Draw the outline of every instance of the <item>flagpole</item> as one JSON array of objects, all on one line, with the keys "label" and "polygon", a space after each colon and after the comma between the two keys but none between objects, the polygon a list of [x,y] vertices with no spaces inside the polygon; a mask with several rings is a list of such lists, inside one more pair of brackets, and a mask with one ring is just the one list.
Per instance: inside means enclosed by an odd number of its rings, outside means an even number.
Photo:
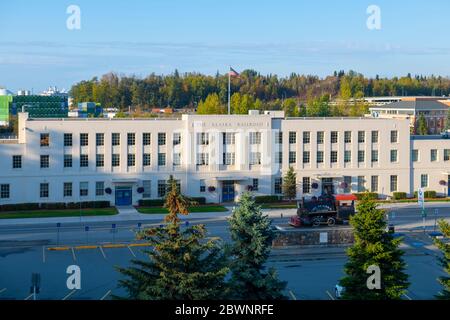
[{"label": "flagpole", "polygon": [[231,97],[231,65],[228,73],[228,115],[230,115],[231,107],[230,99]]}]

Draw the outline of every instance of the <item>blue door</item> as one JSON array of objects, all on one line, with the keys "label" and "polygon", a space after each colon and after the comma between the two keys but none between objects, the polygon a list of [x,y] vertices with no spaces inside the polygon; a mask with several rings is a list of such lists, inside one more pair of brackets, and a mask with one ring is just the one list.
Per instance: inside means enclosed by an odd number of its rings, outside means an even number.
[{"label": "blue door", "polygon": [[115,191],[115,202],[116,206],[128,206],[132,204],[132,189],[129,187],[117,187]]},{"label": "blue door", "polygon": [[234,181],[225,181],[223,182],[222,191],[222,202],[230,202],[234,201],[235,197]]}]

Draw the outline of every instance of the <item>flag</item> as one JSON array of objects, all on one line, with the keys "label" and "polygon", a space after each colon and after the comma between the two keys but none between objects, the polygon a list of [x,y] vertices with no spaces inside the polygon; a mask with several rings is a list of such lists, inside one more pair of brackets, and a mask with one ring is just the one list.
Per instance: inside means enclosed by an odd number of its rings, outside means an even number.
[{"label": "flag", "polygon": [[229,75],[232,77],[239,77],[240,75],[239,73],[232,68],[230,66],[230,70]]}]

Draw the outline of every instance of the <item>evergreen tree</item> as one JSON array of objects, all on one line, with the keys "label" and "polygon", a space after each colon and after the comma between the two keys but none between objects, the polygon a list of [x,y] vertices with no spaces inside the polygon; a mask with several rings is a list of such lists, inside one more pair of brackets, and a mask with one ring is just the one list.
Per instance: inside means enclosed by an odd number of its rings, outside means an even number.
[{"label": "evergreen tree", "polygon": [[147,240],[153,250],[144,251],[150,259],[145,261],[137,260],[132,260],[133,267],[117,269],[127,278],[119,281],[119,286],[125,288],[128,293],[127,299],[140,300],[183,300],[222,299],[226,293],[226,286],[223,279],[228,273],[227,261],[217,239],[207,239],[205,225],[196,225],[181,229],[178,214],[188,215],[189,201],[180,192],[172,176],[169,181],[165,205],[169,212],[165,218],[166,226],[148,229],[139,234],[139,239]]},{"label": "evergreen tree", "polygon": [[[450,275],[450,244],[443,241],[439,239],[435,239],[435,243],[438,248],[442,251],[443,255],[439,260],[446,273]],[[443,289],[437,296],[438,299],[450,300],[450,277],[448,276],[444,276],[439,278],[439,282],[443,285]],[[441,231],[446,238],[450,238],[450,224],[444,220],[439,221],[439,226]]]},{"label": "evergreen tree", "polygon": [[296,174],[293,168],[294,167],[289,167],[289,169],[286,173],[283,179],[282,187],[283,189],[283,194],[285,198],[289,199],[289,201],[291,201],[296,198],[297,192],[296,178]]},{"label": "evergreen tree", "polygon": [[418,134],[421,135],[426,135],[428,134],[428,130],[427,123],[425,117],[421,114],[419,117],[417,125],[418,127]]},{"label": "evergreen tree", "polygon": [[[409,285],[408,280],[408,275],[404,272],[406,265],[402,258],[404,253],[399,248],[400,238],[395,239],[392,234],[386,231],[386,223],[384,218],[385,210],[377,209],[377,203],[365,197],[357,206],[358,213],[350,219],[350,223],[354,229],[355,239],[355,243],[347,252],[349,259],[344,268],[346,275],[339,283],[344,287],[343,299],[356,300],[373,300],[400,299]],[[372,275],[368,271],[369,266],[376,266],[380,268],[381,289],[369,289],[367,284],[368,278]]]},{"label": "evergreen tree", "polygon": [[447,112],[447,117],[445,123],[445,130],[450,130],[450,110],[448,111]]},{"label": "evergreen tree", "polygon": [[256,205],[249,192],[244,192],[241,197],[237,208],[233,210],[232,216],[229,221],[231,236],[233,243],[229,249],[233,259],[231,266],[232,275],[230,280],[231,296],[232,299],[259,300],[284,299],[283,291],[287,283],[279,280],[278,279],[275,269],[271,268],[266,272],[264,265],[270,253],[274,232],[270,229],[271,222],[269,218],[263,215],[260,207]]}]

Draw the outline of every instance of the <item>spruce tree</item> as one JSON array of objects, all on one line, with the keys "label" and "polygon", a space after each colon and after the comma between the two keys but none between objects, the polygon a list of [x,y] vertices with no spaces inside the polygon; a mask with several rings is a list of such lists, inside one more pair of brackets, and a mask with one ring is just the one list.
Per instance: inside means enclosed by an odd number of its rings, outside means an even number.
[{"label": "spruce tree", "polygon": [[232,272],[230,282],[231,293],[230,298],[234,299],[257,300],[285,299],[283,292],[286,286],[286,282],[278,280],[275,269],[271,268],[266,270],[265,264],[270,253],[274,232],[270,229],[271,222],[269,218],[263,215],[260,207],[256,205],[249,192],[245,192],[239,200],[238,207],[234,209],[231,217],[229,220],[232,243],[229,249],[232,256],[231,269]]},{"label": "spruce tree", "polygon": [[422,113],[419,117],[417,125],[418,125],[418,134],[421,135],[426,135],[428,134],[428,130],[427,123],[425,118]]},{"label": "spruce tree", "polygon": [[148,255],[149,260],[132,260],[132,267],[118,269],[126,278],[119,281],[119,286],[126,289],[128,296],[124,299],[141,300],[183,300],[222,299],[226,292],[225,277],[229,272],[224,252],[217,239],[206,239],[206,229],[204,225],[197,225],[181,228],[178,214],[188,215],[189,201],[180,192],[175,182],[171,176],[168,185],[168,190],[164,206],[168,209],[169,213],[165,218],[166,226],[147,229],[140,233],[137,238],[147,240],[152,249],[144,252]]},{"label": "spruce tree", "polygon": [[[355,242],[353,246],[347,250],[347,254],[349,259],[344,268],[346,276],[340,280],[340,285],[345,289],[341,298],[352,300],[375,300],[400,299],[409,285],[408,280],[408,276],[405,272],[405,263],[402,258],[404,253],[399,248],[401,238],[394,238],[392,234],[386,231],[386,227],[385,214],[384,210],[378,209],[376,202],[365,197],[357,206],[357,214],[351,217],[350,224],[354,228]],[[367,284],[368,278],[372,275],[368,272],[369,266],[376,266],[380,268],[381,289],[369,289]]]},{"label": "spruce tree", "polygon": [[296,174],[293,168],[289,166],[289,170],[287,171],[282,183],[283,193],[284,197],[288,199],[291,201],[296,198],[297,192],[296,178]]},{"label": "spruce tree", "polygon": [[[450,275],[450,244],[443,241],[439,239],[435,239],[435,243],[438,248],[442,251],[443,256],[438,259],[447,274]],[[450,276],[443,276],[438,279],[444,289],[436,296],[439,300],[440,299],[450,300]],[[439,221],[439,226],[441,231],[446,238],[450,238],[450,224],[443,220]]]}]

